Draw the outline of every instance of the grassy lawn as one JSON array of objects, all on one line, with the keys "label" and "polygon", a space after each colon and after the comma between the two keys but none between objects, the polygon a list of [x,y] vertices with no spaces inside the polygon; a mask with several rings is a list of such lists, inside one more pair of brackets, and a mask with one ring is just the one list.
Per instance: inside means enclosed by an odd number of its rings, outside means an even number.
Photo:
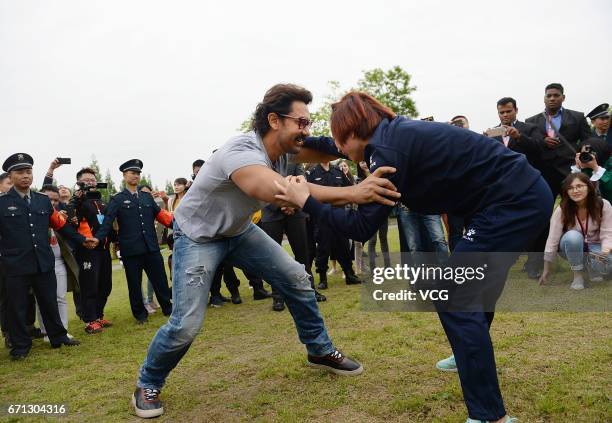
[{"label": "grassy lawn", "polygon": [[[305,350],[299,342],[289,312],[271,312],[271,300],[254,302],[245,278],[241,277],[244,304],[209,309],[203,330],[185,357],[169,378],[162,395],[167,411],[158,421],[179,422],[280,421],[381,422],[464,422],[466,415],[457,375],[438,372],[434,366],[437,360],[450,354],[450,349],[436,315],[432,313],[403,313],[365,312],[360,307],[360,287],[344,285],[340,276],[331,277],[328,301],[320,305],[329,331],[337,347],[364,363],[365,372],[357,378],[343,378],[307,368],[305,364]],[[492,328],[501,387],[509,414],[519,416],[521,422],[612,422],[612,335],[610,313],[531,313],[498,313]],[[69,413],[62,421],[95,422],[137,421],[128,404],[138,372],[151,338],[166,319],[158,311],[145,326],[137,326],[130,312],[124,273],[120,270],[114,272],[113,289],[106,315],[115,325],[97,336],[83,333],[83,325],[73,317],[70,322],[70,332],[83,342],[79,347],[54,350],[40,340],[35,341],[30,356],[23,362],[10,362],[7,352],[0,354],[0,403],[68,404]],[[389,230],[391,247],[397,251],[397,231],[393,228]],[[512,272],[515,279],[522,278],[518,263]],[[524,280],[525,286],[533,286],[533,282]]]}]

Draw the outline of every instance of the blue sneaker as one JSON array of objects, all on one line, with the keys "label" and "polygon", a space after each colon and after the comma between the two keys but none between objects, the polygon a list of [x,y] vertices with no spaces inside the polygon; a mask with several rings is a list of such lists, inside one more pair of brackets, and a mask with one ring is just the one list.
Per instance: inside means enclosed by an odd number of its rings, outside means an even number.
[{"label": "blue sneaker", "polygon": [[436,368],[441,371],[448,372],[458,372],[455,360],[454,355],[451,355],[451,356],[445,359],[441,360],[436,363]]},{"label": "blue sneaker", "polygon": [[[489,423],[489,421],[479,420],[468,418],[466,421],[466,423]],[[505,421],[503,422],[506,423],[518,423],[518,419],[514,417],[511,417],[507,416]]]}]

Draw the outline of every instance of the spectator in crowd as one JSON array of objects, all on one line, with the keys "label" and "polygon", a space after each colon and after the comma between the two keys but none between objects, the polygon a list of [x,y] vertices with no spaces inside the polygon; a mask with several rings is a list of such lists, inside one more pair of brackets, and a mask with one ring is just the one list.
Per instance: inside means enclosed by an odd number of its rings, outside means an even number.
[{"label": "spectator in crowd", "polygon": [[[368,240],[368,249],[369,269],[371,273],[376,266],[376,253],[377,235],[380,240],[381,250],[383,257],[383,262],[385,267],[390,267],[391,265],[388,242],[388,219],[380,225],[377,232]],[[365,160],[358,163],[358,172],[360,169],[364,178],[370,175],[369,169]],[[442,238],[443,240],[443,233]]]},{"label": "spectator in crowd", "polygon": [[554,211],[550,224],[550,229],[545,251],[545,261],[543,273],[540,279],[541,285],[549,282],[551,264],[558,252],[569,262],[573,273],[573,280],[569,288],[576,290],[584,290],[585,264],[591,281],[601,281],[601,276],[610,273],[610,252],[612,248],[612,207],[608,201],[599,197],[596,192],[594,185],[585,173],[573,173],[567,177],[562,186],[560,206]]},{"label": "spectator in crowd", "polygon": [[[503,128],[503,135],[493,135],[492,138],[502,143],[507,147],[514,151],[524,154],[531,165],[543,173],[545,172],[541,155],[541,150],[544,143],[543,138],[543,132],[539,130],[536,125],[522,122],[517,119],[518,110],[516,100],[510,97],[503,97],[497,103],[497,110],[500,123],[497,127],[485,131],[485,135],[491,136],[493,132],[500,128]],[[546,227],[532,245],[528,247],[528,258],[524,266],[529,278],[536,279],[540,277],[541,268],[543,263],[543,252],[548,232],[548,227]]]},{"label": "spectator in crowd", "polygon": [[[464,230],[464,218],[451,214],[447,214],[446,219],[448,238],[448,246],[451,252],[453,251],[458,242],[462,239]],[[449,121],[450,125],[469,130],[469,122],[466,116],[460,115],[455,116]],[[436,219],[434,216],[431,222],[430,219],[429,232],[430,234],[434,233],[435,239],[439,239],[439,235],[436,231]],[[438,248],[441,249],[442,245],[438,242]],[[433,232],[430,230],[433,229]]]},{"label": "spectator in crowd", "polygon": [[[68,210],[70,200],[72,197],[72,191],[64,185],[58,185],[59,193],[59,203],[56,208],[59,211]],[[62,165],[57,158],[52,160],[46,173],[43,181],[43,185],[54,185],[54,171]],[[75,308],[75,312],[80,319],[82,319],[80,288],[77,283],[73,287],[73,293],[72,297]],[[76,250],[77,246],[73,245],[71,240],[68,237],[63,240],[72,251]],[[78,224],[75,216],[72,221],[69,216],[69,220],[74,224]]]},{"label": "spectator in crowd", "polygon": [[[154,314],[160,306],[154,301],[154,287],[147,275],[146,286],[146,296],[143,292],[143,304],[149,315]],[[160,192],[154,191],[149,185],[141,185],[139,190],[151,194],[155,202],[161,210],[168,210],[168,197],[164,191]],[[155,221],[155,227],[158,244],[161,245],[165,234],[169,229]],[[171,280],[171,254],[168,258],[169,275]],[[172,244],[170,241],[168,245],[170,249]]]},{"label": "spectator in crowd", "polygon": [[59,207],[65,207],[65,206],[69,201],[72,196],[72,193],[70,189],[63,185],[59,185],[58,187],[60,196],[60,200]]},{"label": "spectator in crowd", "polygon": [[[281,246],[284,234],[286,236],[296,261],[304,265],[306,271],[309,275],[311,287],[315,289],[311,266],[311,262],[308,257],[308,238],[306,224],[306,214],[302,211],[298,209],[280,207],[274,204],[268,204],[262,210],[262,217],[260,223],[261,228],[274,240]],[[273,303],[271,308],[275,311],[283,311],[285,307],[282,295],[272,287],[272,293]],[[293,175],[292,176],[305,175],[303,164],[291,163],[287,167],[286,175],[281,176]],[[325,301],[326,297],[315,290],[315,297],[318,302]]]},{"label": "spectator in crowd", "polygon": [[[63,345],[79,345],[78,341],[69,338],[60,318],[56,297],[55,258],[49,243],[48,227],[62,234],[73,239],[76,244],[85,244],[93,248],[98,244],[96,239],[83,237],[67,224],[64,216],[54,209],[48,197],[31,190],[33,158],[25,153],[18,153],[7,158],[3,165],[3,170],[9,173],[13,186],[6,194],[0,197],[0,209],[5,210],[0,216],[0,259],[3,265],[8,303],[8,322],[11,345],[10,355],[13,360],[22,360],[28,355],[32,345],[26,326],[28,291],[33,288],[52,348],[57,348]],[[21,253],[14,254],[15,250]]]},{"label": "spectator in crowd", "polygon": [[[602,197],[610,202],[612,199],[612,160],[610,160],[610,153],[607,143],[601,138],[593,137],[581,142],[578,147],[578,151],[575,156],[575,164],[571,169],[572,173],[582,172],[586,174],[594,184],[596,189]],[[598,163],[604,163],[603,167]]]},{"label": "spectator in crowd", "polygon": [[172,310],[171,295],[166,272],[155,230],[154,222],[156,220],[168,227],[172,221],[172,214],[158,207],[151,194],[138,189],[143,164],[141,160],[133,159],[122,164],[119,169],[123,174],[125,189],[111,199],[106,211],[102,225],[96,232],[96,238],[101,239],[106,238],[112,230],[113,222],[117,219],[119,226],[118,238],[127,281],[132,314],[138,323],[142,324],[148,322],[148,313],[144,305],[142,295],[142,275],[143,269],[151,281],[154,288],[156,297],[164,315],[169,316]]},{"label": "spectator in crowd", "polygon": [[[1,260],[0,262],[0,329],[1,329],[5,347],[10,349],[11,345],[8,333],[7,310],[8,305],[7,300],[4,269]],[[0,196],[4,195],[11,189],[12,185],[8,172],[4,172],[0,174]]]},{"label": "spectator in crowd", "polygon": [[[79,270],[79,266],[73,254],[71,249],[64,240],[63,237],[50,228],[49,231],[49,242],[55,258],[55,272],[57,284],[57,301],[59,314],[62,324],[67,331],[68,329],[68,308],[66,298],[68,286],[76,286]],[[57,209],[59,202],[59,189],[53,185],[43,185],[40,192],[48,196],[53,207]],[[37,308],[41,331],[45,336],[45,341],[49,341],[40,311],[40,308]],[[61,211],[64,215],[67,219],[67,211]],[[68,338],[74,338],[68,333]]]},{"label": "spectator in crowd", "polygon": [[[327,226],[324,222],[316,221],[315,225],[316,255],[315,263],[316,271],[319,275],[319,280],[318,289],[327,289],[328,285],[327,280],[328,261],[333,250],[335,254],[335,257],[340,264],[345,276],[345,281],[347,285],[358,284],[362,282],[354,273],[348,239],[340,235]],[[330,187],[335,187],[350,186],[350,184],[345,178],[340,170],[329,163],[329,162],[318,164],[307,173],[306,178],[310,183]]]},{"label": "spectator in crowd", "polygon": [[0,174],[0,194],[4,194],[8,192],[12,187],[13,186],[8,172],[4,172]]},{"label": "spectator in crowd", "polygon": [[560,83],[552,83],[546,86],[544,100],[545,108],[543,112],[528,118],[526,122],[537,126],[541,133],[545,135],[541,156],[543,165],[540,171],[550,187],[554,197],[559,194],[562,182],[570,172],[570,167],[574,164],[577,145],[580,140],[585,140],[591,137],[591,131],[583,113],[564,108],[563,104],[565,100],[564,89]]},{"label": "spectator in crowd", "polygon": [[[112,326],[111,322],[104,318],[104,309],[112,288],[112,261],[110,253],[110,241],[116,241],[116,235],[114,231],[110,231],[106,237],[98,238],[99,242],[98,247],[91,249],[77,246],[75,254],[79,267],[79,279],[81,306],[81,318],[86,324],[85,331],[90,334],[100,333],[104,328]],[[103,221],[107,206],[97,188],[97,179],[94,168],[83,168],[76,173],[78,188],[70,201],[68,209],[70,214],[76,217],[77,224],[75,226],[79,233],[86,237],[92,237],[100,228]]]},{"label": "spectator in crowd", "polygon": [[[355,265],[355,273],[360,275],[363,271],[363,265],[362,261],[363,257],[363,243],[358,241],[350,240],[351,246],[351,256],[354,257]],[[351,172],[350,168],[346,160],[340,160],[338,163],[338,167],[342,173],[344,182],[346,186],[354,185],[357,183],[357,179],[355,177]],[[344,207],[349,208],[355,208],[358,206],[355,204],[348,204]]]},{"label": "spectator in crowd", "polygon": [[169,197],[168,204],[168,210],[173,213],[178,207],[182,198],[183,198],[187,191],[188,187],[188,183],[187,179],[180,177],[181,178],[176,178],[173,185],[174,189],[174,194]]},{"label": "spectator in crowd", "polygon": [[608,133],[610,125],[610,107],[608,103],[603,103],[595,108],[586,115],[590,120],[593,127],[592,130],[592,135],[599,138],[603,139],[607,144],[610,150],[612,147],[612,138],[608,138]]}]

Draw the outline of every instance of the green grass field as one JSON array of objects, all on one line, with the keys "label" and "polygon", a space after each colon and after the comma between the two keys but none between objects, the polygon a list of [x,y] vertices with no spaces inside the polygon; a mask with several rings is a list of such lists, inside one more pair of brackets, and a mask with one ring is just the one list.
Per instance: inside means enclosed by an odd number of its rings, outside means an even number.
[{"label": "green grass field", "polygon": [[[299,342],[289,312],[271,312],[271,300],[254,302],[244,277],[241,287],[244,303],[208,310],[204,328],[185,357],[169,378],[162,395],[167,412],[157,421],[180,422],[284,421],[375,422],[464,422],[466,415],[457,375],[438,372],[434,366],[436,362],[451,352],[436,315],[432,313],[364,312],[360,306],[360,287],[344,285],[340,277],[334,276],[326,293],[328,301],[320,305],[329,331],[337,347],[363,362],[366,371],[359,377],[345,378],[306,368],[305,350]],[[508,411],[523,422],[612,422],[612,326],[609,313],[532,313],[498,313],[492,328],[501,387]],[[11,362],[6,351],[0,355],[0,404],[67,404],[69,414],[60,421],[89,422],[137,421],[129,404],[139,368],[151,338],[166,319],[158,311],[145,326],[137,326],[130,312],[124,273],[116,270],[106,315],[115,325],[99,335],[87,335],[71,309],[70,332],[83,342],[81,346],[54,350],[38,339],[26,361]],[[42,417],[9,417],[5,414],[0,416],[5,421],[43,421]],[[391,248],[397,250],[397,232],[394,227],[390,231]],[[513,270],[514,277],[520,278],[518,263]],[[560,281],[558,289],[568,290]],[[535,283],[525,280],[525,286]]]}]

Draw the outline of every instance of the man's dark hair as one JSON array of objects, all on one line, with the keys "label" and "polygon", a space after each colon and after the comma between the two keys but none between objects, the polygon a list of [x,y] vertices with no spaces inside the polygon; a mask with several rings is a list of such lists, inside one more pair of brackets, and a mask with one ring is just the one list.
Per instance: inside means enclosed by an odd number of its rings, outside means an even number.
[{"label": "man's dark hair", "polygon": [[44,184],[40,190],[41,193],[48,192],[53,192],[59,194],[59,189],[57,186],[49,184]]},{"label": "man's dark hair", "polygon": [[497,101],[497,106],[501,106],[505,105],[509,103],[512,103],[514,109],[517,109],[516,100],[510,97],[504,97]]},{"label": "man's dark hair", "polygon": [[91,174],[97,177],[96,172],[94,169],[88,167],[84,167],[77,172],[76,177],[77,181],[81,176],[86,173]]},{"label": "man's dark hair", "polygon": [[205,162],[205,161],[201,159],[198,159],[194,161],[192,165],[192,168],[197,167],[202,167]]},{"label": "man's dark hair", "polygon": [[6,179],[10,177],[8,176],[10,176],[8,172],[4,172],[0,174],[0,182],[4,181]]},{"label": "man's dark hair", "polygon": [[549,90],[550,89],[556,89],[560,91],[563,96],[564,94],[564,90],[563,86],[559,83],[550,83],[552,84],[548,84],[545,89],[545,92]]},{"label": "man's dark hair", "polygon": [[462,118],[466,120],[467,121],[468,121],[467,117],[462,115],[458,115],[454,117],[450,120],[451,122],[456,120],[457,119]]},{"label": "man's dark hair", "polygon": [[144,188],[148,189],[149,191],[153,191],[151,187],[151,186],[144,184],[139,186],[141,189]]},{"label": "man's dark hair", "polygon": [[284,114],[290,114],[293,101],[299,101],[309,105],[312,100],[312,96],[311,92],[299,86],[292,84],[277,84],[268,90],[264,96],[263,100],[256,107],[250,127],[262,137],[271,129],[268,120],[269,113]]}]

